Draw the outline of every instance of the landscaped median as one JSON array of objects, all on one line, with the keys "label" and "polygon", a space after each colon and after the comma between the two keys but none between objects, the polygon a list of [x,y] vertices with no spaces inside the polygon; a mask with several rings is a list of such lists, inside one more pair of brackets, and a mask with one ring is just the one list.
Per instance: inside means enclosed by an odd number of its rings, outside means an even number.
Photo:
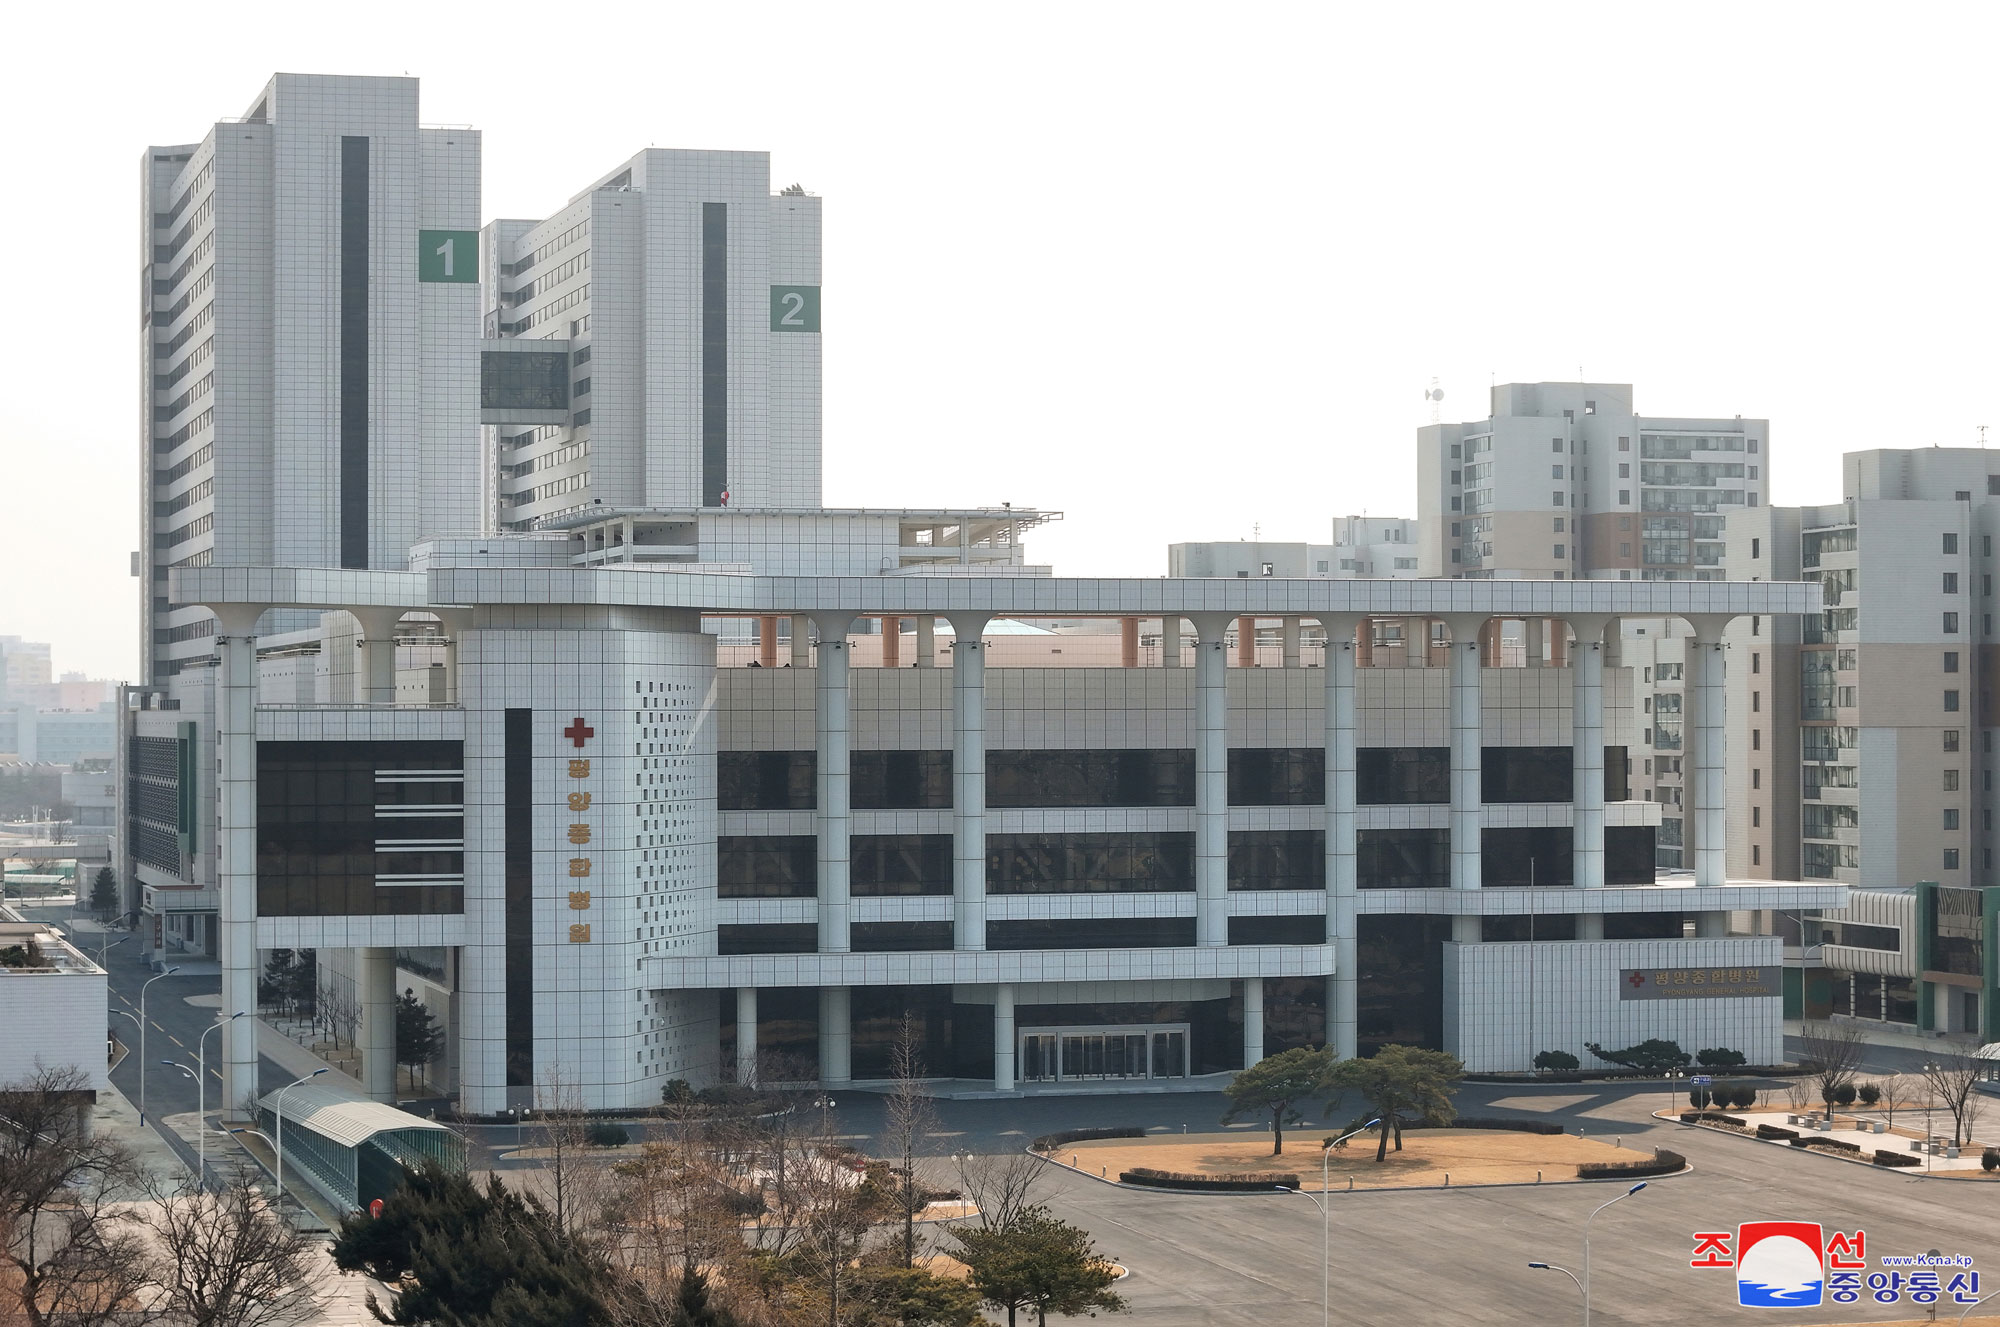
[{"label": "landscaped median", "polygon": [[[1683,1124],[1858,1163],[1958,1179],[1996,1178],[2000,1152],[1974,1144],[1954,1145],[1922,1129],[1890,1122],[1899,1113],[1905,1121],[1922,1112],[1909,1106],[1895,1106],[1885,1112],[1741,1111],[1688,1110],[1677,1114]],[[1669,1112],[1655,1112],[1656,1119],[1677,1118]]]},{"label": "landscaped median", "polygon": [[[1590,1179],[1636,1179],[1682,1171],[1686,1160],[1674,1152],[1633,1149],[1562,1133],[1524,1132],[1516,1128],[1405,1128],[1401,1151],[1391,1150],[1379,1164],[1371,1133],[1329,1151],[1326,1182],[1332,1190],[1554,1183]],[[1100,1178],[1129,1185],[1197,1192],[1251,1192],[1285,1188],[1321,1189],[1322,1140],[1294,1132],[1283,1154],[1273,1157],[1269,1134],[1233,1133],[1077,1138],[1055,1135],[1037,1142],[1063,1142],[1039,1150],[1052,1162]]]}]

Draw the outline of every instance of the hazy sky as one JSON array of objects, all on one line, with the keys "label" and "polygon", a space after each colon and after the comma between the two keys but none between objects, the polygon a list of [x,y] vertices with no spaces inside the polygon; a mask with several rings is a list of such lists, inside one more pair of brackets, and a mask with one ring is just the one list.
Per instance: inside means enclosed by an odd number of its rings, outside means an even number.
[{"label": "hazy sky", "polygon": [[0,323],[0,440],[10,486],[0,528],[0,631],[55,642],[57,668],[135,676],[139,458],[137,185],[145,145],[197,141],[216,119],[240,114],[273,70],[420,75],[424,120],[484,130],[486,216],[543,216],[616,161],[647,145],[769,150],[774,186],[796,181],[825,197],[826,498],[831,505],[1033,504],[1067,514],[1028,546],[1060,573],[1161,575],[1169,541],[1250,537],[1322,540],[1337,513],[1415,513],[1414,428],[1429,418],[1421,391],[1440,377],[1446,418],[1482,418],[1488,382],[1572,378],[1634,382],[1641,413],[1769,416],[1775,502],[1837,499],[1842,450],[1977,442],[1980,423],[2000,424],[1993,374],[1992,7],[1927,5],[783,5],[749,5],[39,6],[20,20],[0,101],[11,144],[0,227],[13,313]]}]

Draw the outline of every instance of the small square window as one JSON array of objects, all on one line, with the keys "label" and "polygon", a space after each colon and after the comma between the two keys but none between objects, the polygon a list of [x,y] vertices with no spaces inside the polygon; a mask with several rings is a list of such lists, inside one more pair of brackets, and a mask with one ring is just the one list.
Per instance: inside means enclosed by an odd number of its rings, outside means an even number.
[{"label": "small square window", "polygon": [[1630,451],[1630,438],[1626,436],[1620,436],[1617,441],[1619,451]]},{"label": "small square window", "polygon": [[1759,450],[1759,442],[1756,438],[1747,439],[1747,450],[1749,454],[1758,454]]},{"label": "small square window", "polygon": [[1449,454],[1452,459],[1459,459],[1461,456],[1461,448],[1460,444],[1451,444]]},{"label": "small square window", "polygon": [[1959,812],[1957,808],[1945,808],[1943,811],[1942,828],[1947,831],[1956,831],[1959,827]]},{"label": "small square window", "polygon": [[1552,478],[1559,480],[1564,479],[1564,467],[1559,464],[1551,466]]},{"label": "small square window", "polygon": [[1942,616],[1942,634],[1957,634],[1959,630],[1959,614],[1955,612],[1944,612]]},{"label": "small square window", "polygon": [[1461,523],[1455,522],[1451,524],[1451,534],[1455,539],[1461,535]]},{"label": "small square window", "polygon": [[1619,546],[1619,556],[1622,558],[1628,558],[1632,556],[1632,547],[1630,543],[1621,543]]},{"label": "small square window", "polygon": [[1942,772],[1942,792],[1957,792],[1960,788],[1960,771],[1956,769],[1947,769]]},{"label": "small square window", "polygon": [[1947,870],[1959,870],[1960,852],[1955,848],[1948,848],[1943,850],[1943,868]]},{"label": "small square window", "polygon": [[1587,400],[1584,406],[1584,411],[1586,415],[1594,415],[1596,411],[1596,402]]},{"label": "small square window", "polygon": [[2000,496],[2000,475],[1989,475],[1987,487],[1987,492],[1989,496]]},{"label": "small square window", "polygon": [[1943,708],[1945,712],[1960,712],[1960,691],[1955,689],[1943,691]]},{"label": "small square window", "polygon": [[1943,653],[1943,671],[1948,674],[1959,672],[1959,651],[1948,651]]},{"label": "small square window", "polygon": [[1956,555],[1958,551],[1958,535],[1954,532],[1944,532],[1942,536],[1942,554],[1947,555]]},{"label": "small square window", "polygon": [[1629,490],[1621,489],[1618,492],[1618,501],[1620,505],[1629,505],[1631,500]]},{"label": "small square window", "polygon": [[1959,576],[1957,572],[1944,572],[1941,578],[1941,593],[1949,595],[1956,595],[1959,591]]},{"label": "small square window", "polygon": [[1623,479],[1629,479],[1630,475],[1630,467],[1629,463],[1619,463],[1618,470],[1618,478]]},{"label": "small square window", "polygon": [[1955,492],[1955,501],[1968,502],[1972,499],[1970,490],[1960,490]]},{"label": "small square window", "polygon": [[1953,729],[1945,729],[1942,734],[1942,749],[1946,752],[1957,752],[1961,749],[1960,745],[1961,739],[1959,730]]},{"label": "small square window", "polygon": [[1239,570],[1236,574],[1237,578],[1248,578],[1249,573],[1245,570]]},{"label": "small square window", "polygon": [[1456,511],[1461,511],[1461,499],[1458,495],[1451,498],[1451,510]]},{"label": "small square window", "polygon": [[1563,450],[1563,441],[1559,438],[1552,438],[1552,452],[1560,454]]},{"label": "small square window", "polygon": [[1552,528],[1554,533],[1563,533],[1565,525],[1565,517],[1554,517]]},{"label": "small square window", "polygon": [[1566,507],[1565,495],[1560,490],[1552,493],[1552,504],[1559,508]]}]

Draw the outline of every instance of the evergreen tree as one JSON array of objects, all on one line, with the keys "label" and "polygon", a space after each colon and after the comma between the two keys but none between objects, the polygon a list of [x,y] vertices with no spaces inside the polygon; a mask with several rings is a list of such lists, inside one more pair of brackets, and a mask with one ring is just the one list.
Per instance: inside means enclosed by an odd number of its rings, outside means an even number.
[{"label": "evergreen tree", "polygon": [[676,1300],[668,1319],[669,1327],[736,1327],[736,1318],[725,1309],[711,1301],[707,1278],[698,1270],[692,1270],[682,1277],[677,1291]]},{"label": "evergreen tree", "polygon": [[88,905],[101,922],[107,921],[120,910],[120,903],[117,877],[109,866],[99,868],[95,875]]},{"label": "evergreen tree", "polygon": [[276,949],[269,952],[258,987],[258,1001],[260,1006],[285,1008],[289,1003],[292,973],[295,961],[294,951],[287,949]]},{"label": "evergreen tree", "polygon": [[1126,1301],[1110,1289],[1117,1275],[1109,1260],[1095,1250],[1088,1232],[1052,1217],[1043,1207],[1024,1210],[1006,1230],[967,1228],[952,1232],[959,1245],[957,1256],[970,1268],[972,1285],[993,1307],[1005,1310],[1009,1327],[1014,1327],[1017,1312],[1027,1308],[1043,1321],[1051,1313],[1067,1316],[1123,1311]]},{"label": "evergreen tree", "polygon": [[446,1037],[444,1030],[437,1026],[427,1007],[416,997],[413,988],[406,988],[396,1006],[396,1059],[398,1064],[414,1068],[432,1063],[443,1053]]},{"label": "evergreen tree", "polygon": [[1329,1047],[1298,1047],[1273,1055],[1241,1071],[1223,1090],[1231,1103],[1221,1122],[1232,1123],[1246,1115],[1270,1116],[1273,1139],[1273,1156],[1282,1155],[1283,1127],[1300,1123],[1303,1117],[1295,1110],[1295,1102],[1322,1094],[1333,1062]]}]

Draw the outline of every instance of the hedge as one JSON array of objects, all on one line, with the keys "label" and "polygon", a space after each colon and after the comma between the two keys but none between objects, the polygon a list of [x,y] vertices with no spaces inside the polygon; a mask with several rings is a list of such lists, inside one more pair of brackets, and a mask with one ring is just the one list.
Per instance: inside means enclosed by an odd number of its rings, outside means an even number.
[{"label": "hedge", "polygon": [[1558,1135],[1567,1132],[1561,1123],[1540,1119],[1522,1119],[1491,1117],[1460,1117],[1444,1123],[1436,1124],[1424,1121],[1404,1122],[1402,1127],[1405,1132],[1417,1129],[1436,1128],[1453,1128],[1510,1131],[1547,1135]]},{"label": "hedge", "polygon": [[1641,1178],[1676,1173],[1687,1168],[1686,1157],[1667,1149],[1656,1149],[1654,1159],[1647,1161],[1584,1162],[1577,1165],[1577,1178],[1584,1179]]},{"label": "hedge", "polygon": [[1145,1128],[1136,1126],[1105,1128],[1086,1128],[1061,1131],[1036,1138],[1031,1145],[1031,1150],[1041,1152],[1050,1151],[1076,1142],[1106,1139],[1145,1137]]},{"label": "hedge", "polygon": [[1679,1117],[1682,1123],[1716,1122],[1741,1127],[1746,1125],[1747,1121],[1741,1117],[1729,1115],[1722,1112],[1704,1110],[1682,1112]]},{"label": "hedge", "polygon": [[1121,1172],[1120,1183],[1182,1190],[1221,1192],[1258,1192],[1281,1188],[1298,1189],[1301,1179],[1296,1173],[1278,1172],[1247,1173],[1226,1177],[1216,1177],[1189,1173],[1171,1172],[1148,1168],[1135,1168]]},{"label": "hedge", "polygon": [[1918,1154],[1877,1149],[1873,1157],[1873,1163],[1885,1167],[1914,1167],[1922,1164],[1922,1157]]},{"label": "hedge", "polygon": [[1756,1136],[1761,1139],[1772,1140],[1790,1140],[1799,1138],[1797,1131],[1770,1124],[1759,1124],[1756,1128]]},{"label": "hedge", "polygon": [[1857,1154],[1863,1150],[1858,1144],[1832,1138],[1814,1137],[1802,1140],[1805,1146],[1812,1147],[1817,1147]]}]

